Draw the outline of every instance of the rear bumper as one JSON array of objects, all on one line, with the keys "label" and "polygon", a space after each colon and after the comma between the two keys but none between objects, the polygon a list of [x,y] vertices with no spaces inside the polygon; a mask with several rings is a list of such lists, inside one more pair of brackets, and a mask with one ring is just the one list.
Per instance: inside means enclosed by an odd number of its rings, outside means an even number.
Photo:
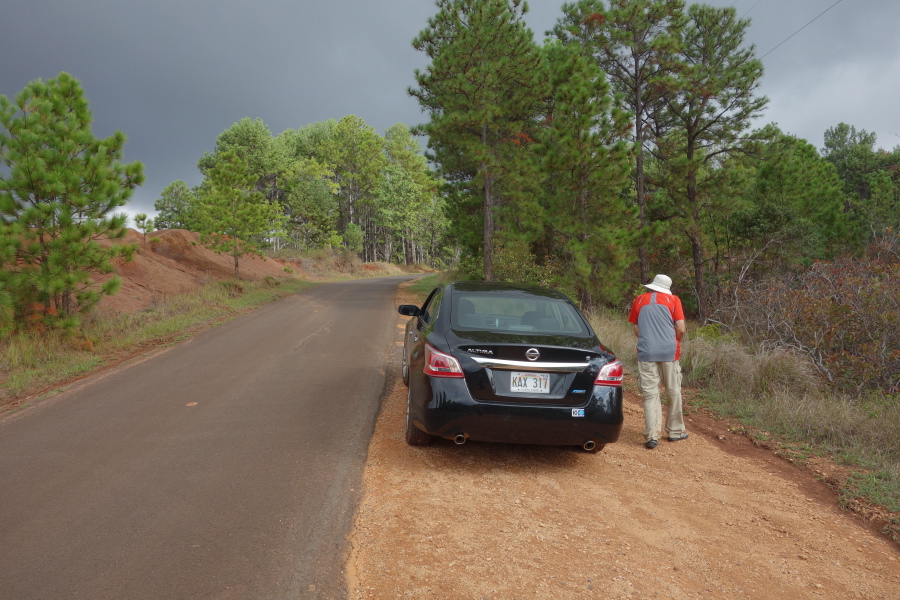
[{"label": "rear bumper", "polygon": [[411,411],[414,424],[429,434],[450,439],[461,434],[472,440],[494,442],[581,446],[589,440],[598,445],[612,443],[618,440],[623,424],[622,387],[595,386],[583,404],[572,406],[522,404],[499,402],[483,402],[472,399],[463,379],[436,378],[425,377],[424,403],[420,404],[411,399]]}]

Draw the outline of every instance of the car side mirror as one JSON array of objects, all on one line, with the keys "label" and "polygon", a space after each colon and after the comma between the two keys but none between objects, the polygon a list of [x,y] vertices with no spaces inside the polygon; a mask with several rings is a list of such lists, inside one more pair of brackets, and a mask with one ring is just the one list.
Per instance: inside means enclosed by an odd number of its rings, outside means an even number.
[{"label": "car side mirror", "polygon": [[406,316],[413,317],[417,317],[420,313],[420,308],[414,305],[400,305],[398,309],[399,314]]}]

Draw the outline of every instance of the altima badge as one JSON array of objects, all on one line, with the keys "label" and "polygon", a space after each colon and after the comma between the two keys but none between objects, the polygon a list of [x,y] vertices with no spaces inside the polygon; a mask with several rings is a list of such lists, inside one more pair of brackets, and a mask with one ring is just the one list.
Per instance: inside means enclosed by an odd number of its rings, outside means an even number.
[{"label": "altima badge", "polygon": [[535,348],[531,348],[526,351],[525,355],[527,359],[533,361],[537,360],[540,356],[540,352]]}]

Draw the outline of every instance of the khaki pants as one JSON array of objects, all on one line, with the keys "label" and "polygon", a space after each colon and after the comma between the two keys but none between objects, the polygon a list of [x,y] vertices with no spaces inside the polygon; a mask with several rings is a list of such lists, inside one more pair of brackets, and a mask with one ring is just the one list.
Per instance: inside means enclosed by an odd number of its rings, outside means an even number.
[{"label": "khaki pants", "polygon": [[643,404],[646,427],[644,431],[645,441],[658,440],[662,424],[662,414],[660,396],[660,381],[665,387],[669,401],[665,428],[669,438],[679,438],[685,431],[682,407],[681,385],[682,375],[679,362],[646,362],[638,361],[638,383],[643,399]]}]

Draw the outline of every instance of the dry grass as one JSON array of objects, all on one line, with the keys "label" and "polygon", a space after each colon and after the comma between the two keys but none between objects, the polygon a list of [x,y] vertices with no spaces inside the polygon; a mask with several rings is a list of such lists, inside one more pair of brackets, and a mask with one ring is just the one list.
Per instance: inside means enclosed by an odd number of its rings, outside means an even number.
[{"label": "dry grass", "polygon": [[19,333],[0,340],[0,409],[20,398],[51,387],[88,372],[148,345],[164,343],[187,336],[190,332],[240,313],[249,307],[266,303],[313,284],[296,280],[272,284],[268,279],[260,282],[234,282],[229,280],[212,282],[194,292],[159,296],[148,309],[132,313],[99,310],[86,316],[78,332],[49,331]]},{"label": "dry grass", "polygon": [[[729,337],[708,330],[691,328],[682,348],[681,362],[686,386],[699,390],[699,403],[724,416],[737,419],[762,435],[799,449],[800,460],[803,454],[825,453],[858,470],[842,491],[849,496],[864,496],[894,512],[900,511],[900,440],[896,434],[900,429],[900,402],[897,397],[867,396],[852,396],[836,391],[825,383],[803,357],[781,350],[751,350]],[[621,314],[610,311],[591,314],[589,320],[602,342],[613,350],[633,373],[636,368],[636,341],[632,327]]]}]

